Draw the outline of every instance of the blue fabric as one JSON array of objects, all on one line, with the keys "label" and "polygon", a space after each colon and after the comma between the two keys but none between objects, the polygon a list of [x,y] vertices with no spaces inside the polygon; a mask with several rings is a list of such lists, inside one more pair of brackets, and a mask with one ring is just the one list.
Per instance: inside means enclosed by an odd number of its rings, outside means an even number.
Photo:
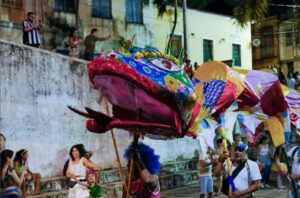
[{"label": "blue fabric", "polygon": [[213,180],[211,176],[201,176],[199,177],[200,187],[200,194],[203,195],[210,193],[214,192],[213,191]]},{"label": "blue fabric", "polygon": [[[1,198],[13,198],[11,197],[16,198],[21,198],[20,194],[19,194],[19,190],[16,188],[12,188],[14,189],[10,189],[5,191],[1,193]],[[16,194],[17,192],[18,194]]]},{"label": "blue fabric", "polygon": [[236,191],[235,187],[233,179],[234,181],[234,179],[232,175],[230,175],[229,178],[229,185],[231,185],[232,192],[235,192]]},{"label": "blue fabric", "polygon": [[262,163],[264,167],[267,166],[271,166],[272,165],[271,160],[269,155],[265,156],[261,156]]}]

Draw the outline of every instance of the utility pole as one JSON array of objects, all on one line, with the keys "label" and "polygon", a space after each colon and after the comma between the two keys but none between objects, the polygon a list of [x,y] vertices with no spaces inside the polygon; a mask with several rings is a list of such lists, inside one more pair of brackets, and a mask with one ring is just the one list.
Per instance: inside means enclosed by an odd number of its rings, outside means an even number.
[{"label": "utility pole", "polygon": [[187,7],[187,0],[183,0],[183,21],[184,37],[184,49],[188,59],[189,55],[189,49],[188,36],[188,32],[187,17],[186,13]]}]

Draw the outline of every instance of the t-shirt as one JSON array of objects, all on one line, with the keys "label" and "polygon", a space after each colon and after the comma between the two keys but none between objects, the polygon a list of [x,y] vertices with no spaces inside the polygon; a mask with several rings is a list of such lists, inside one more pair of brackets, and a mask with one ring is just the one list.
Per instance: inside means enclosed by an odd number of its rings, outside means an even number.
[{"label": "t-shirt", "polygon": [[[200,163],[199,161],[198,175],[199,177],[204,176],[212,176],[212,165],[210,165],[206,167],[202,167],[200,164]],[[203,160],[207,163],[210,163],[211,161],[208,154],[206,153],[201,153],[199,156],[199,160]]]},{"label": "t-shirt", "polygon": [[[240,191],[247,189],[249,187],[248,180],[248,173],[247,166],[246,163],[244,167],[234,179],[235,188]],[[251,160],[247,160],[249,166],[251,177],[253,182],[257,180],[261,180],[262,177],[261,176],[257,163]],[[227,175],[228,173],[227,162],[225,160],[224,165],[225,163],[225,171]],[[232,164],[232,173],[237,167]],[[241,198],[245,196],[240,197]]]},{"label": "t-shirt", "polygon": [[[297,152],[296,150],[296,152],[292,160],[292,174],[296,174],[296,175],[300,174],[300,161],[299,163],[300,159],[300,146]],[[298,146],[293,146],[295,147],[291,148],[287,154],[290,157],[292,157],[292,155],[294,151]],[[298,180],[297,184],[300,185],[300,180]]]},{"label": "t-shirt", "polygon": [[98,37],[95,36],[90,34],[90,35],[87,36],[84,41],[85,48],[85,52],[83,53],[88,54],[94,54],[95,44],[97,40],[98,42]]},{"label": "t-shirt", "polygon": [[33,22],[29,20],[26,20],[22,22],[23,27],[23,44],[32,45],[39,45],[41,44],[40,37],[39,33],[38,28],[35,28],[27,32],[24,29],[30,27],[34,26],[34,24]]},{"label": "t-shirt", "polygon": [[91,197],[94,198],[101,197],[102,195],[102,187],[99,185],[95,185],[92,187],[88,187],[88,188],[90,192]]}]

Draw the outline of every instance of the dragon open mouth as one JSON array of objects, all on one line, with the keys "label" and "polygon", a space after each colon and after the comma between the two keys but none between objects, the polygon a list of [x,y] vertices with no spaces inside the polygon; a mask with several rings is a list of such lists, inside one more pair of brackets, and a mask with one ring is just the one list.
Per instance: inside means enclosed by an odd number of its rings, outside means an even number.
[{"label": "dragon open mouth", "polygon": [[100,98],[105,97],[112,104],[113,116],[110,117],[103,113],[87,108],[86,107],[87,113],[79,111],[70,107],[70,109],[86,117],[90,118],[87,122],[87,127],[90,132],[102,133],[112,128],[117,128],[124,129],[128,131],[140,132],[146,135],[156,139],[176,138],[184,136],[182,129],[182,122],[180,112],[177,107],[175,97],[163,88],[156,85],[149,79],[140,75],[134,70],[125,64],[112,60],[98,60],[96,65],[90,64],[89,67],[89,75],[94,88],[98,90],[100,94]]}]

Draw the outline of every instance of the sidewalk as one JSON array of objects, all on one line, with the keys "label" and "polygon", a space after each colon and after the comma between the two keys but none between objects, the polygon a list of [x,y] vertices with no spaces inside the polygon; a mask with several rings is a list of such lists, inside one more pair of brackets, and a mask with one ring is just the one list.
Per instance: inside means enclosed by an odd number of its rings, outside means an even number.
[{"label": "sidewalk", "polygon": [[[199,196],[199,188],[201,188],[197,185],[193,185],[191,186],[180,188],[170,190],[162,191],[161,194],[161,198],[198,198]],[[279,190],[276,188],[271,188],[269,189],[262,189],[257,192],[256,193],[257,198],[287,198],[287,190]],[[221,198],[226,198],[226,196],[222,195],[218,197]],[[212,197],[216,197],[218,196],[214,196]]]}]

